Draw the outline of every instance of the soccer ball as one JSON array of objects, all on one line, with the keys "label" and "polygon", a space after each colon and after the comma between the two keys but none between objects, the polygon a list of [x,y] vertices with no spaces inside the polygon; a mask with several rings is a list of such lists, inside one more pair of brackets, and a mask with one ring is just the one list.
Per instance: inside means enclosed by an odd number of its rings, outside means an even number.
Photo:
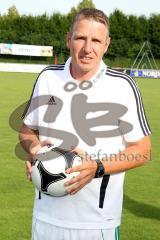
[{"label": "soccer ball", "polygon": [[34,163],[33,162],[31,173],[32,181],[35,186],[40,192],[56,197],[67,195],[67,187],[64,186],[65,182],[79,174],[79,172],[69,173],[71,174],[66,174],[65,171],[67,168],[81,164],[82,162],[81,158],[76,154],[73,152],[55,147],[52,146],[54,145],[48,145],[43,147],[42,147],[40,151],[38,152],[37,157]]}]

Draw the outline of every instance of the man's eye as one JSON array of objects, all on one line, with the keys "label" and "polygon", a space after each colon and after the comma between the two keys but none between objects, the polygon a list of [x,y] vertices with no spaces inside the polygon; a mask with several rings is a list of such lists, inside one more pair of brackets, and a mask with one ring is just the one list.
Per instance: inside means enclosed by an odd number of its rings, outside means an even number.
[{"label": "man's eye", "polygon": [[79,40],[85,40],[85,38],[83,37],[77,37],[74,39]]},{"label": "man's eye", "polygon": [[98,39],[94,39],[91,41],[99,43],[102,42]]}]

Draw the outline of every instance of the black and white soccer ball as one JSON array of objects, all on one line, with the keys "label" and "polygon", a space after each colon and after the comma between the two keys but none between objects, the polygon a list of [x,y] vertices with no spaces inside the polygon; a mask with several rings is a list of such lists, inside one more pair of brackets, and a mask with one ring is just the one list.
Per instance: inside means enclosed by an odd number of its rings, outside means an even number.
[{"label": "black and white soccer ball", "polygon": [[32,177],[32,181],[36,188],[42,193],[57,197],[67,195],[67,189],[64,185],[68,180],[78,175],[79,173],[80,172],[76,172],[68,174],[65,172],[67,168],[81,164],[82,162],[81,158],[75,153],[71,151],[66,150],[55,147],[52,146],[54,145],[49,145],[42,147],[40,151],[38,152],[36,160],[32,166],[31,177]]}]

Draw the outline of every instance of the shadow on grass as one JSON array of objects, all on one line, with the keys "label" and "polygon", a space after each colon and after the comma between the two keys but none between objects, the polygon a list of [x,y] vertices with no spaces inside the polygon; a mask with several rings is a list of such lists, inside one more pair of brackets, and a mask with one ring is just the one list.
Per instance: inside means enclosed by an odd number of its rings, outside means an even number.
[{"label": "shadow on grass", "polygon": [[139,202],[130,198],[129,196],[125,195],[124,196],[124,208],[131,212],[133,214],[139,217],[148,218],[158,220],[160,221],[160,208],[150,205],[146,204],[142,202]]}]

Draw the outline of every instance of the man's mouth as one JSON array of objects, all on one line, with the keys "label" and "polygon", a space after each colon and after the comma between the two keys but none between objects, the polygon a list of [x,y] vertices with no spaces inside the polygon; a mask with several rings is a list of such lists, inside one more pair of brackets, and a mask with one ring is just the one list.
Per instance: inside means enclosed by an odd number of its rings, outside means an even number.
[{"label": "man's mouth", "polygon": [[93,59],[91,57],[83,56],[81,56],[80,59],[82,62],[87,63],[91,61]]}]

